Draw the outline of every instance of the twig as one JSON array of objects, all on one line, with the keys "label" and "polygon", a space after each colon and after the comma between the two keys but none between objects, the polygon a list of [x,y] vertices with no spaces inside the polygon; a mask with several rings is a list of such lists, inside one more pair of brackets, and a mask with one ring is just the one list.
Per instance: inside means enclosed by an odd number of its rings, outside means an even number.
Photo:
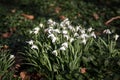
[{"label": "twig", "polygon": [[117,17],[114,17],[105,22],[105,25],[109,25],[113,20],[120,19],[120,16],[115,16]]}]

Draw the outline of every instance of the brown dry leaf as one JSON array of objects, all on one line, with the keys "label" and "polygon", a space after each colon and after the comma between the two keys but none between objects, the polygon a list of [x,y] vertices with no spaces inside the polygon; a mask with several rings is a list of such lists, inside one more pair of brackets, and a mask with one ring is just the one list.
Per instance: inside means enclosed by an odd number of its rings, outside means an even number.
[{"label": "brown dry leaf", "polygon": [[80,71],[82,74],[86,73],[86,68],[81,68]]},{"label": "brown dry leaf", "polygon": [[6,45],[5,46],[4,44],[3,49],[8,49],[10,47]]},{"label": "brown dry leaf", "polygon": [[12,34],[9,32],[5,32],[7,33],[4,33],[0,36],[3,38],[9,38]]},{"label": "brown dry leaf", "polygon": [[55,9],[55,13],[58,13],[56,14],[60,13],[61,9],[60,7],[56,7]]},{"label": "brown dry leaf", "polygon": [[24,80],[27,74],[27,72],[23,71],[21,73],[20,71],[20,76],[22,79],[23,80]]},{"label": "brown dry leaf", "polygon": [[98,20],[99,19],[99,15],[97,13],[93,13],[93,16],[95,20]]},{"label": "brown dry leaf", "polygon": [[21,14],[22,16],[30,20],[33,20],[34,19],[34,15],[30,15],[26,14],[22,13],[24,14]]},{"label": "brown dry leaf", "polygon": [[113,17],[104,23],[106,24],[104,25],[107,25],[108,26],[111,22],[115,20],[120,19],[120,16],[115,16],[117,17]]},{"label": "brown dry leaf", "polygon": [[58,17],[62,20],[65,20],[66,18],[66,17],[62,15]]}]

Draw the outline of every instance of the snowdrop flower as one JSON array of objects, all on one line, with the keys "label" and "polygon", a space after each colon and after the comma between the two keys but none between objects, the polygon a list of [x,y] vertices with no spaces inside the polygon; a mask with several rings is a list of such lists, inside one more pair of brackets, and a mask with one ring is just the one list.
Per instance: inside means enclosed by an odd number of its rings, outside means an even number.
[{"label": "snowdrop flower", "polygon": [[54,54],[56,57],[58,54],[57,50],[55,50],[51,53]]},{"label": "snowdrop flower", "polygon": [[58,39],[53,35],[55,34],[51,34],[47,37],[52,39],[52,43],[53,43]]},{"label": "snowdrop flower", "polygon": [[60,31],[61,30],[57,29],[52,30],[57,33],[60,33]]},{"label": "snowdrop flower", "polygon": [[10,55],[10,59],[12,59],[16,57],[14,55]]},{"label": "snowdrop flower", "polygon": [[48,23],[50,26],[55,26],[56,25],[56,21],[55,23],[51,18],[50,20],[49,18]]},{"label": "snowdrop flower", "polygon": [[38,49],[38,46],[37,45],[33,45],[32,44],[31,49]]},{"label": "snowdrop flower", "polygon": [[63,30],[62,32],[63,34],[67,34],[69,32],[67,30]]},{"label": "snowdrop flower", "polygon": [[49,37],[54,38],[55,37],[54,34],[50,34],[49,36],[48,34],[48,38],[51,38]]},{"label": "snowdrop flower", "polygon": [[44,25],[41,23],[38,25],[42,28]]},{"label": "snowdrop flower", "polygon": [[116,41],[119,37],[120,36],[116,34],[114,37]]},{"label": "snowdrop flower", "polygon": [[70,21],[67,19],[69,18],[65,19],[65,23],[66,25],[70,25]]},{"label": "snowdrop flower", "polygon": [[54,20],[50,19],[48,20],[48,24],[50,24],[54,22],[52,21]]},{"label": "snowdrop flower", "polygon": [[93,32],[89,35],[92,37],[96,38],[96,36],[94,32]]},{"label": "snowdrop flower", "polygon": [[61,27],[65,27],[65,25],[62,21],[60,24]]},{"label": "snowdrop flower", "polygon": [[32,40],[28,41],[26,41],[29,45],[33,45],[34,41]]},{"label": "snowdrop flower", "polygon": [[85,33],[85,29],[80,29],[80,31],[83,35]]},{"label": "snowdrop flower", "polygon": [[73,42],[74,40],[74,38],[70,38],[70,42]]},{"label": "snowdrop flower", "polygon": [[64,35],[64,37],[68,40],[69,39],[69,35]]},{"label": "snowdrop flower", "polygon": [[52,43],[53,43],[58,39],[56,37],[52,37]]},{"label": "snowdrop flower", "polygon": [[90,37],[86,34],[81,34],[81,36],[79,37],[83,38]]},{"label": "snowdrop flower", "polygon": [[82,40],[83,45],[84,44],[85,45],[87,41],[85,38]]},{"label": "snowdrop flower", "polygon": [[49,28],[51,29],[48,29],[48,33],[51,34],[53,30],[54,29]]},{"label": "snowdrop flower", "polygon": [[91,27],[89,29],[88,27],[88,32],[90,32],[94,29]]},{"label": "snowdrop flower", "polygon": [[107,29],[103,31],[104,32],[102,33],[111,34],[111,31],[108,29]]},{"label": "snowdrop flower", "polygon": [[63,45],[60,49],[60,50],[65,51],[66,49]]},{"label": "snowdrop flower", "polygon": [[68,43],[66,42],[65,41],[62,45],[63,47],[68,48]]},{"label": "snowdrop flower", "polygon": [[75,32],[74,37],[78,37],[79,35],[80,34],[76,33]]},{"label": "snowdrop flower", "polygon": [[37,27],[35,28],[34,29],[34,34],[38,34],[38,33],[40,29],[41,28]]},{"label": "snowdrop flower", "polygon": [[78,25],[76,28],[76,31],[79,31],[80,29],[80,27]]},{"label": "snowdrop flower", "polygon": [[74,27],[70,25],[69,24],[68,29],[72,30],[73,28]]}]

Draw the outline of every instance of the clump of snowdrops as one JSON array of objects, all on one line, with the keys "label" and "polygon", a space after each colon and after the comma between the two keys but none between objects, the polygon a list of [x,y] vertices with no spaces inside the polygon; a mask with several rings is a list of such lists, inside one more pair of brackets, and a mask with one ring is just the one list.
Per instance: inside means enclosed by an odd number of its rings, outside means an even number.
[{"label": "clump of snowdrops", "polygon": [[[36,27],[32,30],[29,31],[29,35],[31,36],[30,40],[26,41],[27,44],[28,42],[28,47],[26,47],[26,53],[23,54],[29,65],[33,66],[36,71],[41,74],[43,73],[47,79],[52,80],[64,80],[73,79],[77,80],[94,79],[104,79],[106,74],[107,75],[108,79],[111,74],[111,73],[108,72],[112,70],[113,69],[109,67],[110,63],[110,61],[116,57],[120,56],[120,54],[119,50],[117,46],[117,42],[116,42],[119,37],[119,35],[115,34],[108,29],[105,29],[103,32],[104,36],[103,37],[99,36],[96,36],[93,28],[91,27],[86,29],[80,25],[74,26],[68,18],[66,18],[66,19],[59,23],[54,21],[51,19],[48,20],[46,24],[41,23]],[[117,62],[112,64],[118,65],[119,61],[118,59]],[[115,69],[118,70],[118,68]],[[102,73],[105,72],[105,74]]]},{"label": "clump of snowdrops", "polygon": [[[7,78],[5,77],[8,77],[9,74],[9,78],[10,80],[12,76],[13,78],[13,74],[10,75],[9,73],[11,73],[10,67],[11,68],[13,66],[15,57],[13,56],[15,55],[11,55],[10,52],[10,51],[0,49],[0,80],[4,80]],[[5,78],[5,79],[4,79],[4,78]]]}]

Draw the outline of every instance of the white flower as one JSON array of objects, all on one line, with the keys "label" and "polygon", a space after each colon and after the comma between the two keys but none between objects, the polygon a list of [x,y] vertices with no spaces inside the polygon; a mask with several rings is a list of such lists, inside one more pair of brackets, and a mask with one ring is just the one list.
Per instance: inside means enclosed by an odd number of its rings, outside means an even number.
[{"label": "white flower", "polygon": [[47,35],[49,36],[47,37],[52,39],[52,43],[53,43],[58,39],[53,35],[55,34],[53,34]]},{"label": "white flower", "polygon": [[88,32],[90,32],[94,29],[91,27],[89,29],[88,27]]},{"label": "white flower", "polygon": [[49,28],[51,29],[48,29],[48,33],[51,34],[53,30],[54,29]]},{"label": "white flower", "polygon": [[74,33],[74,37],[78,37],[80,35],[78,33]]},{"label": "white flower", "polygon": [[52,43],[53,43],[58,39],[56,37],[52,37]]},{"label": "white flower", "polygon": [[33,45],[32,44],[31,49],[38,49],[38,46],[37,45]]},{"label": "white flower", "polygon": [[57,29],[52,30],[57,33],[60,33],[60,31],[61,30]]},{"label": "white flower", "polygon": [[42,28],[44,25],[41,23],[38,25]]},{"label": "white flower", "polygon": [[62,22],[61,21],[60,26],[64,28],[65,26],[66,25]]},{"label": "white flower", "polygon": [[80,29],[80,31],[83,35],[85,33],[85,29]]},{"label": "white flower", "polygon": [[90,37],[86,34],[81,34],[81,36],[79,37],[83,38]]},{"label": "white flower", "polygon": [[67,34],[69,32],[67,30],[63,30],[62,32],[63,34]]},{"label": "white flower", "polygon": [[29,45],[33,45],[34,41],[32,40],[28,41],[26,41]]},{"label": "white flower", "polygon": [[69,24],[68,29],[72,30],[73,28],[74,27],[70,25]]},{"label": "white flower", "polygon": [[83,44],[86,44],[87,40],[84,38],[82,41]]},{"label": "white flower", "polygon": [[103,31],[104,32],[102,33],[111,34],[111,31],[108,29],[107,29]]},{"label": "white flower", "polygon": [[40,29],[41,28],[38,27],[34,28],[34,31],[39,31]]},{"label": "white flower", "polygon": [[10,55],[10,59],[15,58],[15,56],[14,55]]},{"label": "white flower", "polygon": [[37,27],[33,29],[33,33],[35,34],[39,34],[38,33],[40,29],[41,28]]},{"label": "white flower", "polygon": [[48,24],[50,24],[54,22],[52,21],[54,20],[50,19],[48,20]]},{"label": "white flower", "polygon": [[73,42],[74,40],[74,38],[70,38],[70,42]]},{"label": "white flower", "polygon": [[55,50],[51,53],[54,54],[56,57],[58,54],[57,50]]},{"label": "white flower", "polygon": [[96,36],[94,32],[93,32],[89,35],[92,37],[96,38]]},{"label": "white flower", "polygon": [[65,51],[67,49],[63,46],[59,49]]},{"label": "white flower", "polygon": [[55,26],[56,25],[56,21],[55,23],[51,18],[50,20],[49,18],[48,23],[50,26]]},{"label": "white flower", "polygon": [[120,36],[116,34],[114,37],[116,41],[119,37]]},{"label": "white flower", "polygon": [[62,45],[63,47],[68,48],[68,43],[66,42],[65,41]]},{"label": "white flower", "polygon": [[69,35],[64,35],[64,37],[68,40],[69,39]]},{"label": "white flower", "polygon": [[54,34],[50,34],[49,36],[48,34],[48,38],[54,38],[55,37]]},{"label": "white flower", "polygon": [[80,29],[80,27],[78,25],[76,28],[76,31],[79,31]]}]

